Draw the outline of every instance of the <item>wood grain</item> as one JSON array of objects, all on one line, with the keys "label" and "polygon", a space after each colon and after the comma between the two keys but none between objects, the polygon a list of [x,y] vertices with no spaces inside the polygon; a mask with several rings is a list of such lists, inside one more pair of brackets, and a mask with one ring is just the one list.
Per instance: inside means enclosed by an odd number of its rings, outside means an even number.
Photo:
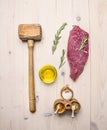
[{"label": "wood grain", "polygon": [[[107,121],[107,116],[106,112],[107,106],[106,98],[107,88],[107,82],[106,78],[107,68],[107,41],[106,37],[107,31],[107,0],[52,0],[0,0],[0,14],[1,18],[0,23],[0,65],[0,130],[70,130],[107,130],[106,119]],[[84,71],[76,82],[72,81],[69,76],[69,66],[67,60],[65,65],[59,70],[60,59],[61,53],[63,48],[67,49],[67,44],[69,32],[74,24],[78,25],[85,30],[89,32],[90,36],[90,55],[87,63],[85,67]],[[28,82],[28,51],[27,44],[24,45],[18,37],[18,25],[22,23],[29,23],[27,24],[37,23],[41,24],[43,34],[42,41],[36,43],[36,48],[34,48],[34,61],[36,89],[36,104],[37,110],[35,114],[30,113],[29,111]],[[60,97],[60,89],[67,84],[69,84],[74,92],[74,97],[80,101],[81,105],[81,109],[78,115],[72,120],[70,112],[62,116],[58,116],[54,115],[53,108],[53,104],[56,99]],[[55,66],[58,71],[57,80],[52,84],[48,85],[41,82],[38,75],[39,69],[46,64],[51,64]],[[62,37],[59,44],[57,50],[53,56],[51,50],[53,39],[57,29],[65,22],[68,24],[62,33]],[[64,72],[64,75],[61,74]]]},{"label": "wood grain", "polygon": [[107,89],[107,80],[106,76],[107,72],[107,50],[107,41],[106,37],[107,31],[107,1],[105,0],[95,0],[94,2],[91,0],[90,3],[90,23],[91,41],[91,130],[107,130],[107,123],[106,125],[107,117],[106,111],[107,107],[106,97]]}]

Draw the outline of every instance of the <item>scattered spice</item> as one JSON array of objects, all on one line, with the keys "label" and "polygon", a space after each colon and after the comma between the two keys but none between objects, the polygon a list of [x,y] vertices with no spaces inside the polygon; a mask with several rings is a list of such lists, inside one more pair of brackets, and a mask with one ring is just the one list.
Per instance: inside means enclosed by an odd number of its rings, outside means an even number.
[{"label": "scattered spice", "polygon": [[61,72],[61,75],[64,76],[65,76],[65,72]]},{"label": "scattered spice", "polygon": [[55,39],[53,40],[52,53],[53,55],[55,51],[59,42],[59,41],[61,38],[60,33],[61,35],[62,30],[64,30],[64,29],[67,24],[68,23],[63,23],[63,25],[58,29],[56,34],[55,35]]},{"label": "scattered spice", "polygon": [[80,15],[79,17],[78,15],[76,18],[77,21],[80,21],[81,19]]}]

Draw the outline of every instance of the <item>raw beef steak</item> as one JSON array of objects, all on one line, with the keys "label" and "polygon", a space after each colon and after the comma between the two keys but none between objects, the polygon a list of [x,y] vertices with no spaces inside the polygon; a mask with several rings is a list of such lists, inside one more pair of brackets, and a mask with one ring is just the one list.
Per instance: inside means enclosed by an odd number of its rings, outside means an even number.
[{"label": "raw beef steak", "polygon": [[70,77],[75,81],[79,76],[82,72],[87,61],[89,53],[89,45],[88,40],[89,34],[85,31],[80,28],[80,27],[75,25],[74,27],[73,25],[73,29],[70,32],[69,38],[68,41],[67,55],[68,63],[69,61],[70,71]]}]

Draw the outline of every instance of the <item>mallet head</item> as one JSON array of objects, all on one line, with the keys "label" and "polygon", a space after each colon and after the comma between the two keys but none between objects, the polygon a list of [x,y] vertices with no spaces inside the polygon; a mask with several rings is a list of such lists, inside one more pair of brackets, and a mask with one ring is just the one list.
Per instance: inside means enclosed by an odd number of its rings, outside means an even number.
[{"label": "mallet head", "polygon": [[18,30],[19,38],[24,41],[29,40],[33,40],[37,41],[41,40],[42,35],[41,26],[38,24],[20,24],[18,28]]}]

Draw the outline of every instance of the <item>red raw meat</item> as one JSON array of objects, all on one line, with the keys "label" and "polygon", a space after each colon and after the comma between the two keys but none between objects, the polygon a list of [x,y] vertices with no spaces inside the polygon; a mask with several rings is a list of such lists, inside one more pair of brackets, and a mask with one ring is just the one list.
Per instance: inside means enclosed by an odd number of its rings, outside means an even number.
[{"label": "red raw meat", "polygon": [[83,48],[81,49],[80,50],[81,44],[82,42],[85,37],[89,38],[87,37],[89,37],[89,34],[78,26],[74,25],[76,26],[73,26],[73,28],[70,32],[69,38],[68,41],[67,55],[68,63],[69,61],[70,71],[70,77],[75,81],[83,71],[84,67],[84,66],[86,63],[88,58],[89,52],[89,45],[88,40],[87,38],[86,42]]}]

